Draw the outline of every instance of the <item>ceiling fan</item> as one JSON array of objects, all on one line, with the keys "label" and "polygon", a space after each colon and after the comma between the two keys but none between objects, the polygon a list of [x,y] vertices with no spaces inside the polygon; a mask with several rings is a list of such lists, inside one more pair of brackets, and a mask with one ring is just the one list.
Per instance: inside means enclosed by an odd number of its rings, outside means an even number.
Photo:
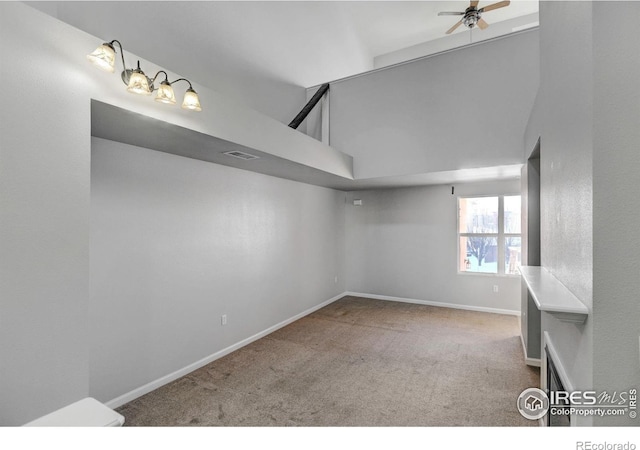
[{"label": "ceiling fan", "polygon": [[470,0],[470,6],[463,12],[439,12],[437,16],[454,15],[460,15],[464,17],[460,20],[444,34],[450,34],[462,24],[471,29],[477,26],[482,30],[486,29],[489,25],[482,17],[483,13],[500,8],[508,6],[511,1],[503,1],[489,5],[479,9],[477,7],[480,0]]}]

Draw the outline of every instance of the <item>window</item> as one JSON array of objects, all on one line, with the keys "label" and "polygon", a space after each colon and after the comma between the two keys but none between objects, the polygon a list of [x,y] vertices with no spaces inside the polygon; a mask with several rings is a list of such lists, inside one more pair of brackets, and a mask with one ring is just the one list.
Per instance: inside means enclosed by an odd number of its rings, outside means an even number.
[{"label": "window", "polygon": [[514,196],[468,197],[460,197],[458,203],[458,210],[459,272],[466,272],[516,275],[520,266],[521,242],[521,198],[518,194]]}]

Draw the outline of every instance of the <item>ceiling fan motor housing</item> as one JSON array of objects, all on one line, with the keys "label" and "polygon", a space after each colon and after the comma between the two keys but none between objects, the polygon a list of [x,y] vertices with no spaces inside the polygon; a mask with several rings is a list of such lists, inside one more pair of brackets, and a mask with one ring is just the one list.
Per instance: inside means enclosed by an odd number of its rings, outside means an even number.
[{"label": "ceiling fan motor housing", "polygon": [[439,12],[438,15],[447,16],[451,15],[456,16],[464,16],[444,34],[450,34],[454,31],[461,25],[471,29],[477,26],[482,30],[486,29],[489,25],[482,17],[482,13],[509,6],[511,0],[504,0],[478,9],[477,6],[480,0],[470,0],[470,6],[463,12]]},{"label": "ceiling fan motor housing", "polygon": [[466,8],[465,14],[462,20],[462,22],[466,27],[471,28],[475,27],[477,23],[481,16],[477,9],[473,7]]}]

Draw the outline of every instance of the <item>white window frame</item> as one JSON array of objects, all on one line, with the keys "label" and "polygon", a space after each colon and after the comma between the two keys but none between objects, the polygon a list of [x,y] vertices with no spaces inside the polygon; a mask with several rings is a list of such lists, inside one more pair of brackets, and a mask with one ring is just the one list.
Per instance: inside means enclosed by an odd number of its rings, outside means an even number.
[{"label": "white window frame", "polygon": [[[457,242],[456,247],[456,266],[458,274],[464,275],[483,276],[519,277],[519,274],[506,274],[505,239],[511,237],[520,237],[522,245],[522,228],[520,233],[505,233],[504,200],[505,197],[517,196],[521,197],[520,193],[512,194],[462,195],[457,197],[456,232],[456,238]],[[464,233],[460,232],[460,200],[474,198],[488,198],[491,197],[498,197],[498,233]],[[497,240],[498,265],[497,266],[497,273],[485,272],[473,272],[461,270],[459,257],[460,253],[460,237],[495,237]]]}]

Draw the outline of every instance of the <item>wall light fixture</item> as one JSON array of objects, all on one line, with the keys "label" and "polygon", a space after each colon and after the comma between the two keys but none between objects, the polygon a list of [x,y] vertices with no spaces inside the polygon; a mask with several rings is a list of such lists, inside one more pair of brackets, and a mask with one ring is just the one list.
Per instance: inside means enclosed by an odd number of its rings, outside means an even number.
[{"label": "wall light fixture", "polygon": [[[115,69],[116,50],[114,44],[119,45],[123,69],[121,77],[129,92],[144,95],[150,95],[157,90],[155,100],[162,103],[171,104],[175,104],[176,100],[172,85],[183,80],[188,83],[189,87],[186,91],[183,99],[182,108],[195,111],[201,111],[201,107],[199,98],[190,81],[184,78],[180,78],[170,82],[167,73],[163,70],[158,71],[153,78],[149,78],[140,67],[140,63],[138,60],[136,69],[127,69],[124,58],[124,52],[121,43],[117,40],[112,40],[101,45],[92,53],[86,56],[89,60],[100,69],[113,73]],[[161,82],[159,87],[155,88],[154,84],[159,75],[163,74],[165,79]]]}]

